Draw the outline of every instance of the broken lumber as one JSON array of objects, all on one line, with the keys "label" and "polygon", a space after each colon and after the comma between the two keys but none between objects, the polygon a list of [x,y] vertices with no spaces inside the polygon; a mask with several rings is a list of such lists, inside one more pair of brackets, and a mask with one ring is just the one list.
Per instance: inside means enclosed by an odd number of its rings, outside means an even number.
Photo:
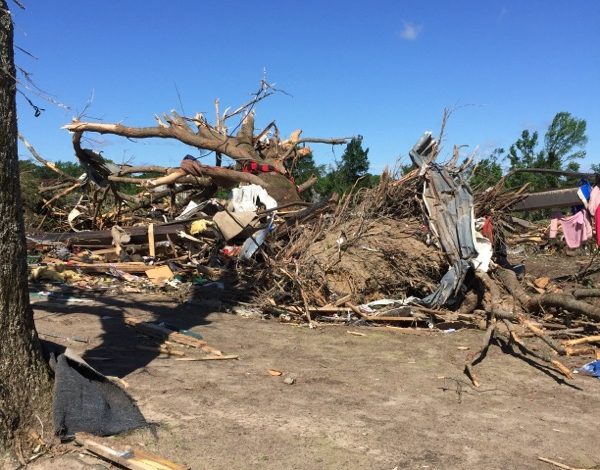
[{"label": "broken lumber", "polygon": [[58,260],[47,262],[48,266],[52,266],[56,268],[74,269],[78,269],[85,273],[107,273],[111,267],[127,273],[143,273],[150,268],[149,266],[142,262],[132,262],[110,263],[94,263],[72,262],[63,262]]},{"label": "broken lumber", "polygon": [[178,361],[187,361],[191,362],[198,361],[225,360],[228,360],[239,359],[239,355],[223,355],[219,356],[215,355],[215,356],[193,357],[176,358],[175,360]]},{"label": "broken lumber", "polygon": [[116,443],[96,437],[86,433],[81,432],[75,434],[75,442],[83,447],[92,453],[112,462],[132,470],[188,470],[190,467],[180,465],[157,455],[138,448],[120,445]]},{"label": "broken lumber", "polygon": [[176,350],[164,344],[159,346],[154,346],[136,345],[136,349],[148,351],[165,354],[169,356],[173,356],[184,357],[185,353],[181,351]]},{"label": "broken lumber", "polygon": [[127,317],[123,320],[125,324],[135,327],[140,332],[149,336],[158,337],[191,347],[198,348],[210,354],[221,356],[222,352],[208,345],[205,341],[197,339],[155,324],[131,317]]},{"label": "broken lumber", "polygon": [[567,347],[569,346],[573,346],[583,344],[591,343],[600,342],[600,335],[596,335],[594,336],[588,336],[586,337],[569,340],[563,341],[562,344]]}]

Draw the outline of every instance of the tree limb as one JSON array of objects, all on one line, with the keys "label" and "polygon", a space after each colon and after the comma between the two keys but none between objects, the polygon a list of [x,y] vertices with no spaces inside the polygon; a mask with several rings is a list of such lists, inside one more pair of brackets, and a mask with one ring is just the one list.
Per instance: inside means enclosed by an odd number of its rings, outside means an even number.
[{"label": "tree limb", "polygon": [[36,160],[53,171],[57,173],[69,181],[75,182],[79,180],[78,179],[66,173],[59,168],[54,164],[42,158],[32,145],[27,141],[23,135],[19,133],[18,138],[20,139],[31,154]]},{"label": "tree limb", "polygon": [[203,149],[222,153],[234,159],[250,159],[261,161],[260,157],[253,149],[246,146],[236,137],[222,135],[211,132],[205,128],[199,128],[198,133],[194,133],[188,126],[181,123],[181,118],[177,116],[170,121],[168,126],[145,127],[131,127],[120,124],[85,122],[76,121],[62,127],[70,132],[94,132],[102,134],[110,134],[130,138],[172,138],[192,146]]}]

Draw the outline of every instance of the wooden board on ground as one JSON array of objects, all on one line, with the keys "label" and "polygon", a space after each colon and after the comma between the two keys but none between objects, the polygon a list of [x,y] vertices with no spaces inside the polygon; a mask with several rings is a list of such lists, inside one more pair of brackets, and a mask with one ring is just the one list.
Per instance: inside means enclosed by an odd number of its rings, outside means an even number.
[{"label": "wooden board on ground", "polygon": [[75,437],[75,441],[89,451],[105,459],[131,470],[186,470],[190,467],[183,466],[141,449],[117,444],[106,439],[102,439],[86,433],[76,433]]},{"label": "wooden board on ground", "polygon": [[167,328],[132,317],[127,317],[123,320],[126,324],[134,327],[142,333],[151,336],[170,340],[170,341],[201,349],[203,351],[217,356],[221,356],[222,352],[208,345],[205,341],[173,331]]}]

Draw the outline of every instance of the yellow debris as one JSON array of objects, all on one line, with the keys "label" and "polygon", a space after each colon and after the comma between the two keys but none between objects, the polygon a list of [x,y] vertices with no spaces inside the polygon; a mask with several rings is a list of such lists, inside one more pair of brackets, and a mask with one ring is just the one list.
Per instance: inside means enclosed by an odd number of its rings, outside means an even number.
[{"label": "yellow debris", "polygon": [[197,220],[193,222],[190,229],[190,233],[193,235],[204,232],[211,226],[214,225],[212,221],[208,220],[200,219],[202,220]]}]

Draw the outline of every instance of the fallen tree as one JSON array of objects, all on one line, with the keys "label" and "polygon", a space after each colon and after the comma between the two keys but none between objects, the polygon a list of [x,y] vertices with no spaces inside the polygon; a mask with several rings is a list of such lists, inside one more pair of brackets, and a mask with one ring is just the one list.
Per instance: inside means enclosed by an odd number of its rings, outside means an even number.
[{"label": "fallen tree", "polygon": [[[228,189],[240,183],[260,185],[281,205],[301,201],[299,194],[317,181],[314,177],[298,188],[294,182],[292,171],[298,161],[311,154],[311,149],[306,144],[324,144],[337,145],[347,143],[351,138],[303,138],[301,129],[296,130],[286,139],[282,138],[274,121],[258,132],[255,128],[255,104],[276,92],[270,85],[263,81],[252,100],[231,112],[227,110],[221,114],[218,99],[215,108],[216,119],[214,124],[209,123],[204,115],[198,113],[192,118],[181,116],[175,111],[156,118],[156,127],[135,127],[119,124],[74,121],[63,127],[73,134],[73,146],[77,157],[87,173],[86,181],[91,180],[97,187],[94,191],[103,191],[99,197],[104,204],[108,192],[114,197],[118,214],[147,207],[162,197],[173,196],[175,191],[184,192],[203,190],[205,198],[215,194],[219,188]],[[81,139],[87,133],[107,134],[134,139],[157,138],[173,139],[201,150],[215,153],[215,165],[206,165],[191,156],[186,157],[179,168],[167,168],[159,166],[140,166],[116,165],[106,161],[99,153],[81,146]],[[142,190],[135,197],[120,190],[119,184],[135,184]],[[63,197],[77,189],[73,184],[56,196]],[[222,164],[224,156],[233,160],[233,165],[225,168]],[[237,117],[242,119],[230,131],[228,122]],[[165,185],[169,188],[166,194],[160,192]]]}]

